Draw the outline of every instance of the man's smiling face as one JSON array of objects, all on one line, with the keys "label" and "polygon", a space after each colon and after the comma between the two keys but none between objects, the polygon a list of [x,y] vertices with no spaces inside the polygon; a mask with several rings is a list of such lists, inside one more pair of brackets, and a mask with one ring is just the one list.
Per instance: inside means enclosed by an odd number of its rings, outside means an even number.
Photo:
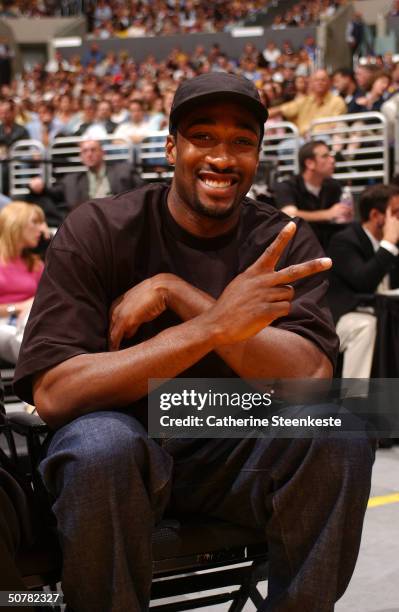
[{"label": "man's smiling face", "polygon": [[183,207],[199,215],[211,218],[225,219],[231,216],[251,187],[259,158],[259,149],[260,127],[258,121],[251,112],[238,103],[218,101],[197,106],[179,121],[177,136],[168,136],[166,151],[168,162],[176,166],[171,191],[172,199],[179,202],[179,208]]}]

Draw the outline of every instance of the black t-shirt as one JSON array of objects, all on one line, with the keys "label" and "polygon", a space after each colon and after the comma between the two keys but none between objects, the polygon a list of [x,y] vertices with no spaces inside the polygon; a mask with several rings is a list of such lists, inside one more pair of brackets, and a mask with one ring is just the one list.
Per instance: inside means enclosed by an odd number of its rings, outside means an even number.
[{"label": "black t-shirt", "polygon": [[[16,371],[15,388],[20,397],[32,403],[32,376],[78,354],[107,352],[109,309],[114,299],[136,284],[161,272],[173,273],[216,298],[233,278],[255,261],[287,222],[287,217],[271,206],[244,198],[238,225],[227,234],[214,238],[204,239],[193,236],[180,227],[170,214],[167,205],[168,185],[153,184],[115,196],[85,203],[71,213],[57,233],[47,254],[46,264],[27,326]],[[272,323],[277,327],[297,333],[314,342],[334,363],[337,349],[337,339],[325,297],[328,283],[324,274],[297,281],[295,297],[290,314]],[[298,231],[281,258],[279,268],[323,255],[308,226],[299,221]],[[229,377],[237,375],[213,351],[180,375],[187,377]],[[141,327],[133,338],[124,342],[122,349],[152,337],[164,329],[181,322],[173,312],[166,311],[157,319]]]},{"label": "black t-shirt", "polygon": [[[298,209],[308,211],[325,210],[329,208],[340,201],[342,190],[341,184],[336,180],[332,178],[328,178],[324,180],[319,195],[317,196],[307,190],[305,183],[301,175],[297,175],[275,184],[275,199],[277,207],[280,209],[287,205],[294,204]],[[324,249],[327,249],[330,239],[336,232],[341,230],[344,225],[325,222],[310,222],[309,224],[312,228]]]}]

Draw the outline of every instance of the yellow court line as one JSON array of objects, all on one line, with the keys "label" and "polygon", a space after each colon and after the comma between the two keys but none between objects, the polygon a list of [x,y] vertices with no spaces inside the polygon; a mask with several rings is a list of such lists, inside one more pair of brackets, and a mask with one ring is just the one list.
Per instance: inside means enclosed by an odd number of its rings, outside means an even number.
[{"label": "yellow court line", "polygon": [[368,504],[368,508],[380,506],[388,504],[397,503],[399,503],[399,493],[395,493],[381,496],[377,496],[370,498]]}]

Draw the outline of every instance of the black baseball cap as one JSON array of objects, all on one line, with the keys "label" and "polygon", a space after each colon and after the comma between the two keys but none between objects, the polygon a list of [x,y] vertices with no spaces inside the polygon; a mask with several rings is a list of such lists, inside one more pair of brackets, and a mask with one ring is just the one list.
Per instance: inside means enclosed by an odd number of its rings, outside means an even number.
[{"label": "black baseball cap", "polygon": [[253,112],[259,122],[261,130],[261,138],[263,138],[264,130],[264,124],[268,117],[268,113],[265,107],[260,100],[259,94],[254,84],[247,78],[234,74],[219,72],[211,72],[183,81],[179,86],[175,94],[171,109],[169,124],[170,133],[174,133],[177,129],[179,121],[185,113],[193,108],[193,105],[203,104],[212,100],[234,101]]}]

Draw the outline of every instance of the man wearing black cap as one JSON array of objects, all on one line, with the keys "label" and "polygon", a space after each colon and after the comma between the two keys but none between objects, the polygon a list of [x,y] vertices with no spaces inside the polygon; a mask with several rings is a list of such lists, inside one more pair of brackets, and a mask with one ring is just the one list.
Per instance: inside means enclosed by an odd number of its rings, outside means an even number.
[{"label": "man wearing black cap", "polygon": [[280,377],[330,377],[338,344],[325,301],[326,281],[321,273],[330,266],[308,228],[299,220],[297,226],[275,208],[246,199],[256,169],[266,113],[252,84],[241,76],[206,74],[180,85],[172,107],[166,157],[176,168],[171,186],[154,184],[107,199],[90,201],[72,212],[55,237],[26,332],[15,380],[16,391],[29,402],[35,401],[39,414],[56,430],[41,468],[46,484],[56,500],[54,505],[63,549],[63,591],[74,612],[144,611],[148,606],[151,581],[151,532],[165,511],[187,514],[194,512],[264,528],[270,554],[269,597],[261,610],[329,612],[348,584],[357,556],[363,517],[369,493],[372,453],[366,441],[258,439],[168,440],[159,445],[145,434],[148,378],[209,377],[275,378]]}]

